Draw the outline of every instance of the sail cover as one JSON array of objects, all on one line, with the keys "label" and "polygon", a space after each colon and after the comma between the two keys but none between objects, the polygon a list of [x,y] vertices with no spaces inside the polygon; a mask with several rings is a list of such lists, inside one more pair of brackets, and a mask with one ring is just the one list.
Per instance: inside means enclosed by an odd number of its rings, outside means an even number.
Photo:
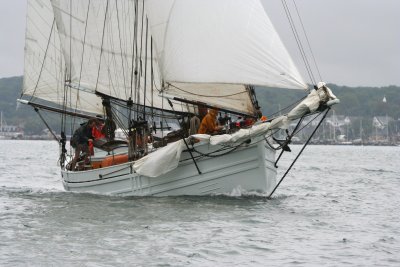
[{"label": "sail cover", "polygon": [[147,0],[146,4],[152,29],[157,45],[157,50],[163,76],[166,81],[185,83],[243,84],[267,86],[271,87],[303,89],[307,87],[259,0]]},{"label": "sail cover", "polygon": [[64,68],[65,64],[58,33],[54,20],[53,9],[49,0],[29,0],[28,4],[26,28],[25,53],[24,64],[24,78],[22,96],[24,99],[33,102],[45,102],[49,106],[56,108],[61,108],[65,105],[73,109],[92,114],[102,114],[102,108],[101,99],[92,93],[78,90],[72,88],[64,95]]}]

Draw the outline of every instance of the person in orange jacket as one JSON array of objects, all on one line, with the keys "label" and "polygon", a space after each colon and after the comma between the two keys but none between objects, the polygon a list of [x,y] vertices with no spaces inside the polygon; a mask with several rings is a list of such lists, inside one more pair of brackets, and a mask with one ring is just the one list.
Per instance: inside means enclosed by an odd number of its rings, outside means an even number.
[{"label": "person in orange jacket", "polygon": [[217,118],[218,110],[216,109],[210,109],[207,114],[202,120],[198,131],[198,134],[215,134],[219,132],[223,128],[222,126],[218,126],[216,122]]}]

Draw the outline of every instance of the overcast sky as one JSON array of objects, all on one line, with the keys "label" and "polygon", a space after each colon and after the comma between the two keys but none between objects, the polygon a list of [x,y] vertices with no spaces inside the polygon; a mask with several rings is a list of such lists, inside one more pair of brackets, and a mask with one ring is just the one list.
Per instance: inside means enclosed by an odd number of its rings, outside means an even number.
[{"label": "overcast sky", "polygon": [[[295,0],[321,74],[324,81],[341,85],[356,86],[375,86],[400,85],[400,0]],[[25,32],[26,0],[0,0],[0,78],[23,75],[23,57]],[[281,0],[262,0],[270,16],[287,47],[307,81],[309,80],[290,29],[287,18],[284,12]],[[293,8],[292,15],[297,21],[297,14]],[[293,0],[285,1],[293,6]],[[301,31],[301,25],[297,23],[299,31]],[[318,72],[314,70],[316,77]]]}]

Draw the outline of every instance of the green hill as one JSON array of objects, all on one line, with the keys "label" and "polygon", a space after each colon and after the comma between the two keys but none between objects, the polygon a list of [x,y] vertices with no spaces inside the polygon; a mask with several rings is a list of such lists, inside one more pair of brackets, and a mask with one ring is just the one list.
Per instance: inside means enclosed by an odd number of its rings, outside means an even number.
[{"label": "green hill", "polygon": [[[358,116],[365,117],[382,116],[387,115],[396,119],[400,117],[400,87],[396,86],[378,87],[355,87],[339,86],[332,84],[328,84],[328,87],[332,89],[333,93],[340,99],[341,103],[333,107],[337,115]],[[301,91],[287,90],[272,88],[265,89],[263,88],[256,88],[257,96],[261,106],[263,107],[263,113],[267,115],[267,116],[278,111],[280,106],[282,109],[294,103],[307,94]],[[383,103],[384,96],[386,96],[387,102]]]},{"label": "green hill", "polygon": [[[331,83],[329,86],[341,101],[341,104],[334,107],[336,115],[359,116],[369,118],[386,115],[396,119],[400,118],[400,87],[396,86],[378,87],[356,87],[338,86]],[[39,134],[45,127],[43,123],[31,107],[21,104],[17,106],[16,99],[20,97],[22,85],[22,77],[12,77],[0,79],[0,110],[8,124],[20,125],[24,127],[27,134]],[[296,90],[285,90],[273,88],[256,88],[257,96],[260,104],[263,108],[263,114],[269,116],[279,111],[279,107],[282,109],[294,103],[304,96],[304,92]],[[54,121],[51,125],[58,131],[58,126]],[[386,95],[387,103],[381,101]]]}]

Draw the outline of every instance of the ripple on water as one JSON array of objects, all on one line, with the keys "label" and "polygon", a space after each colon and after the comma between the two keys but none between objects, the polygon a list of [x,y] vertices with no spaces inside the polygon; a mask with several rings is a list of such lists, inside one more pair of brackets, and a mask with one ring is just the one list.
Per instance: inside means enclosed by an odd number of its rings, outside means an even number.
[{"label": "ripple on water", "polygon": [[[150,266],[267,266],[376,266],[399,266],[400,256],[400,227],[398,222],[400,217],[398,191],[400,172],[388,158],[397,158],[398,150],[379,148],[358,148],[309,146],[306,155],[296,163],[296,171],[289,174],[270,200],[265,195],[252,192],[240,192],[236,195],[221,195],[202,197],[117,197],[63,192],[55,160],[58,156],[58,147],[51,142],[27,143],[16,141],[0,145],[0,252],[0,266],[81,266],[123,266],[127,265]],[[282,176],[287,159],[281,159],[278,178]],[[3,152],[12,148],[16,151],[14,158]],[[39,158],[34,156],[39,151],[46,152]],[[23,159],[24,164],[14,162]],[[300,149],[293,145],[292,150]]]}]

